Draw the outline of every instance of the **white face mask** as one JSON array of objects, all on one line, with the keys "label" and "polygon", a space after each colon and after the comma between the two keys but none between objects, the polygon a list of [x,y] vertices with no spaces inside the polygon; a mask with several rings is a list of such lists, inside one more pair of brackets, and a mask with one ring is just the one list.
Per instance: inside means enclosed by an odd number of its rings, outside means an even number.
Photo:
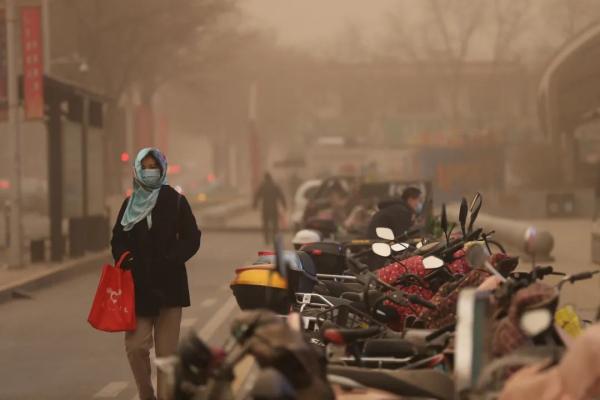
[{"label": "white face mask", "polygon": [[154,187],[160,184],[161,178],[161,170],[159,169],[145,169],[141,171],[141,179],[144,184],[151,187]]},{"label": "white face mask", "polygon": [[420,214],[423,210],[424,204],[423,206],[423,202],[419,202],[419,204],[418,202],[415,208],[415,212],[416,214]]}]

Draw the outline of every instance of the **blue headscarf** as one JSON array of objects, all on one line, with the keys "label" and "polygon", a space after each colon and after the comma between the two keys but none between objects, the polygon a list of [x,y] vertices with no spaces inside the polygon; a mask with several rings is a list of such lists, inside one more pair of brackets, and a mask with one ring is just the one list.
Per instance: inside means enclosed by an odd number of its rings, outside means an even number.
[{"label": "blue headscarf", "polygon": [[[152,223],[151,218],[151,213],[156,203],[161,187],[167,184],[167,169],[168,165],[165,155],[155,148],[145,148],[140,150],[134,162],[134,168],[133,191],[121,221],[124,231],[130,231],[139,222],[148,217],[148,228],[151,228]],[[142,161],[147,155],[152,155],[159,163],[161,171],[160,182],[150,185],[142,179]]]}]

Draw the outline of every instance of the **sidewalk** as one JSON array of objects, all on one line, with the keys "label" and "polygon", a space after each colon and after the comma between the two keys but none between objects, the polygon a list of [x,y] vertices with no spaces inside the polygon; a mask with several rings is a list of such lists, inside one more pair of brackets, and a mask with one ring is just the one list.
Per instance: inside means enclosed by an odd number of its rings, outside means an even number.
[{"label": "sidewalk", "polygon": [[228,215],[223,215],[220,219],[204,218],[200,217],[200,228],[207,231],[216,232],[261,232],[262,228],[261,219],[259,211],[246,207]]},{"label": "sidewalk", "polygon": [[82,274],[97,269],[99,274],[103,265],[110,261],[110,256],[108,250],[96,253],[90,253],[82,257],[70,260],[60,263],[44,263],[28,265],[20,269],[10,269],[6,267],[0,267],[0,303],[6,302],[16,297],[23,296],[27,297],[33,295],[33,291]]},{"label": "sidewalk", "polygon": [[[262,232],[262,224],[260,211],[248,208],[228,217],[226,217],[219,223],[209,223],[208,221],[200,228],[209,231],[236,232],[245,232],[258,233]],[[291,230],[289,227],[284,229],[279,228],[283,232],[290,232]]]},{"label": "sidewalk", "polygon": [[262,228],[261,227],[261,218],[259,210],[248,209],[242,213],[226,220],[224,227],[225,228],[232,230],[255,232],[260,232]]}]

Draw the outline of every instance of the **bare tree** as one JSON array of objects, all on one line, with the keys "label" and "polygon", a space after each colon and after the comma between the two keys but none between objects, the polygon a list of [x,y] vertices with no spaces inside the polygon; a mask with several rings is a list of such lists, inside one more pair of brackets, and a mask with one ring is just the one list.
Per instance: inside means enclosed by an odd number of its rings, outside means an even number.
[{"label": "bare tree", "polygon": [[[391,38],[388,42],[388,46],[397,46],[398,51],[393,52],[403,60],[409,61],[421,66],[434,66],[443,76],[442,81],[448,95],[448,100],[450,108],[450,123],[453,128],[460,128],[462,124],[461,117],[460,93],[463,85],[462,78],[464,65],[470,54],[474,36],[481,27],[484,19],[485,3],[481,1],[474,2],[467,0],[427,0],[421,7],[421,14],[418,18],[414,18],[415,12],[408,12],[413,4],[403,3],[397,12],[390,17],[391,27]],[[418,68],[421,72],[427,68]]]},{"label": "bare tree", "polygon": [[[87,88],[95,89],[109,98],[104,119],[106,133],[105,138],[106,176],[117,177],[108,181],[110,192],[118,192],[120,187],[118,166],[113,162],[123,147],[123,129],[125,129],[122,111],[118,107],[119,101],[127,90],[133,87],[137,88],[145,110],[152,110],[152,99],[155,92],[166,82],[198,71],[204,68],[218,48],[214,43],[227,36],[221,28],[224,18],[235,13],[235,0],[179,0],[175,1],[153,0],[55,0],[50,3],[52,33],[51,57],[61,59],[76,54],[88,64],[87,72],[81,74],[76,65],[66,63],[53,65],[53,75],[78,83]],[[149,138],[153,129],[152,112],[144,113],[149,121]]]},{"label": "bare tree", "polygon": [[[157,0],[57,0],[51,3],[58,22],[54,24],[56,33],[76,35],[75,51],[85,58],[89,66],[88,82],[102,88],[107,95],[118,98],[126,88],[133,84],[138,84],[149,96],[169,76],[174,77],[195,64],[202,55],[197,48],[215,37],[215,30],[222,16],[233,11],[234,7],[232,0],[180,0],[176,2]],[[62,22],[72,27],[66,30]]]},{"label": "bare tree", "polygon": [[493,47],[492,60],[496,62],[501,62],[509,60],[514,54],[515,46],[526,30],[526,26],[529,13],[531,9],[531,0],[525,0],[516,1],[511,0],[492,0],[491,18],[495,31],[493,42]]},{"label": "bare tree", "polygon": [[447,81],[450,97],[452,128],[461,128],[460,94],[463,84],[463,68],[469,53],[474,35],[483,22],[484,10],[484,3],[465,0],[444,1],[440,0],[429,0],[428,6],[433,28],[429,47],[435,51],[434,56],[438,54],[442,56],[442,63],[447,63],[449,70]]},{"label": "bare tree", "polygon": [[324,57],[347,63],[354,63],[367,61],[370,56],[368,47],[365,41],[364,33],[356,23],[347,22],[342,30],[340,34],[336,35],[333,39],[324,49]]},{"label": "bare tree", "polygon": [[563,30],[566,38],[569,39],[575,35],[592,21],[600,15],[600,8],[597,1],[589,0],[562,0],[559,5],[566,13],[566,17],[563,24]]},{"label": "bare tree", "polygon": [[[465,84],[465,68],[470,59],[487,59],[492,64],[498,64],[512,59],[516,53],[518,43],[527,27],[526,23],[531,5],[531,0],[480,0],[476,1],[464,0],[428,0],[420,6],[419,18],[415,18],[414,3],[406,4],[390,17],[390,34],[388,42],[388,50],[393,47],[393,53],[400,59],[416,63],[420,70],[426,70],[425,65],[434,66],[443,77],[442,83],[450,108],[450,124],[452,128],[461,129],[466,126],[462,112],[462,94]],[[494,71],[489,75],[495,78]]]}]

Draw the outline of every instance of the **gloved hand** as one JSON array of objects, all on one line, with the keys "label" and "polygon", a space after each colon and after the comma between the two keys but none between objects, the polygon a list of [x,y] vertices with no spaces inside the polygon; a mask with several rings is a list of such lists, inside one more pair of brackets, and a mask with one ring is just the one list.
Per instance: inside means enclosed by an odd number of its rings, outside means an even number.
[{"label": "gloved hand", "polygon": [[125,258],[121,264],[121,268],[124,270],[130,270],[133,268],[134,258],[133,254],[131,253],[129,253],[126,258]]}]

